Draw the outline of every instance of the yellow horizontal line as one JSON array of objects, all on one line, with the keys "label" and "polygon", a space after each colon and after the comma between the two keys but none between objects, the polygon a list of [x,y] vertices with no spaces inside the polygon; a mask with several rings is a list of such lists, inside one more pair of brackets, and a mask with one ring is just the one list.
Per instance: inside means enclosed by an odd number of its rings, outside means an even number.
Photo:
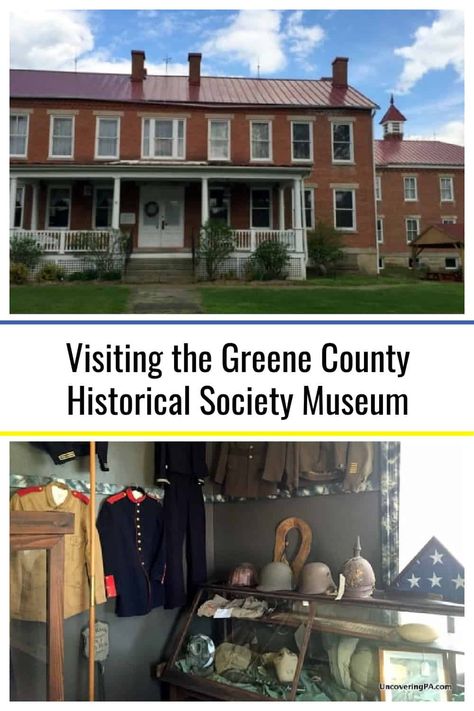
[{"label": "yellow horizontal line", "polygon": [[350,437],[354,436],[399,437],[474,437],[474,431],[433,431],[429,430],[409,431],[400,430],[360,431],[297,430],[279,431],[272,430],[266,431],[260,430],[240,431],[223,430],[143,431],[44,431],[40,430],[22,431],[11,430],[13,431],[0,431],[0,437],[71,437],[76,438],[115,437],[171,437],[175,438],[188,437],[288,437],[302,436],[306,437],[325,436]]}]

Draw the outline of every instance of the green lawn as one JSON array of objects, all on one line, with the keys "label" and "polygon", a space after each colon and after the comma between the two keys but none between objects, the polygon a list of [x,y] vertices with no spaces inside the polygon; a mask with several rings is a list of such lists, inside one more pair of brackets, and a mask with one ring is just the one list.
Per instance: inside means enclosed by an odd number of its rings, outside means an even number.
[{"label": "green lawn", "polygon": [[316,287],[308,282],[305,286],[257,287],[250,285],[239,287],[200,287],[204,312],[216,314],[262,313],[277,314],[454,314],[464,313],[464,296],[463,283],[444,283],[422,282],[377,286],[371,285],[354,287],[348,286],[339,286],[335,283]]},{"label": "green lawn", "polygon": [[117,284],[99,284],[88,283],[84,284],[28,285],[11,287],[10,294],[10,313],[15,314],[115,314],[126,313],[130,288],[126,286]]}]

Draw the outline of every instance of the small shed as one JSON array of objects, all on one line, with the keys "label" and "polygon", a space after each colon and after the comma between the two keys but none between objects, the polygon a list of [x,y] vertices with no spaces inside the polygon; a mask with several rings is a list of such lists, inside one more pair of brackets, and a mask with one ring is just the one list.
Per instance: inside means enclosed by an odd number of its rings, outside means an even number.
[{"label": "small shed", "polygon": [[412,255],[414,265],[421,252],[426,249],[447,250],[456,250],[459,255],[459,260],[461,271],[463,270],[464,262],[464,223],[437,223],[429,226],[424,230],[420,234],[412,243]]}]

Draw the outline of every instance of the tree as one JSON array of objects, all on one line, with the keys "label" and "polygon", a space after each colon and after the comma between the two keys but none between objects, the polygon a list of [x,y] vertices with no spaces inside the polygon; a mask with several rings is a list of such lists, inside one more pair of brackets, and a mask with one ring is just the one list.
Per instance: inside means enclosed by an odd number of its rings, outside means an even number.
[{"label": "tree", "polygon": [[200,242],[198,250],[198,259],[204,261],[208,280],[212,281],[216,279],[218,268],[222,263],[235,249],[235,240],[231,229],[224,221],[210,219],[202,226]]},{"label": "tree", "polygon": [[307,235],[308,249],[308,256],[312,265],[317,268],[320,274],[326,274],[330,269],[334,269],[342,260],[343,256],[342,247],[342,235],[333,227],[322,221],[318,221],[314,230],[308,231]]}]

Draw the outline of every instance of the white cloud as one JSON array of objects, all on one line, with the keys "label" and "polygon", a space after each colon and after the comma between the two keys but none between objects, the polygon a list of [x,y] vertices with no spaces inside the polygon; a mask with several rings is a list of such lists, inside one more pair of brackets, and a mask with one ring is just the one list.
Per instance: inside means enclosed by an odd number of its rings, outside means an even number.
[{"label": "white cloud", "polygon": [[289,51],[293,54],[300,60],[307,60],[308,56],[314,49],[317,45],[321,43],[325,36],[325,33],[321,26],[317,25],[307,26],[303,26],[303,10],[297,10],[290,15],[288,19],[286,31],[289,42]]},{"label": "white cloud", "polygon": [[11,65],[16,68],[61,69],[73,69],[75,58],[93,49],[94,39],[87,13],[78,11],[60,10],[36,10],[29,8],[11,13],[10,22],[11,52]]},{"label": "white cloud", "polygon": [[441,10],[431,26],[421,26],[415,32],[413,45],[394,49],[395,54],[405,60],[404,66],[395,89],[396,93],[407,93],[428,72],[432,70],[440,70],[452,66],[462,80],[464,73],[464,13],[459,10]]},{"label": "white cloud", "polygon": [[[104,52],[99,52],[90,54],[79,59],[77,66],[78,71],[85,72],[111,73],[122,74],[130,74],[131,68],[131,59],[114,59]],[[157,64],[146,61],[145,64],[148,75],[163,75],[167,73],[169,75],[188,75],[188,63],[177,63],[169,62],[167,66],[162,62]]]},{"label": "white cloud", "polygon": [[459,145],[464,145],[464,122],[459,120],[454,120],[445,123],[439,126],[432,132],[428,134],[428,133],[415,134],[407,136],[407,140],[436,140]]},{"label": "white cloud", "polygon": [[259,66],[262,73],[273,73],[284,68],[286,62],[280,30],[281,22],[281,15],[280,11],[264,10],[242,10],[233,15],[228,25],[216,31],[214,35],[204,43],[203,50],[206,56],[240,62],[247,65],[252,73],[256,74]]}]

